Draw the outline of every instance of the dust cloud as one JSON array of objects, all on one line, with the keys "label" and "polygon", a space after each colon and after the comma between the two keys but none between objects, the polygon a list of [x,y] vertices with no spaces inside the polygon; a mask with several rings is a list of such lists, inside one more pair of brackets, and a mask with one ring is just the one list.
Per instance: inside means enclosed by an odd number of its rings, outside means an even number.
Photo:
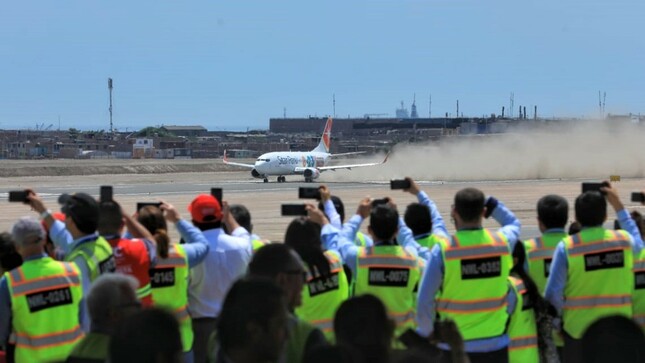
[{"label": "dust cloud", "polygon": [[[645,176],[645,126],[622,122],[572,121],[568,123],[549,124],[541,123],[537,126],[514,127],[504,134],[459,136],[447,138],[439,142],[398,144],[394,148],[386,164],[374,167],[360,168],[347,171],[327,172],[321,177],[321,181],[381,181],[408,176],[418,180],[433,181],[485,181],[539,179],[574,179],[579,178],[599,180],[608,179],[610,175],[641,178]],[[373,161],[382,161],[381,157],[375,157]],[[338,162],[346,165],[348,159]]]}]

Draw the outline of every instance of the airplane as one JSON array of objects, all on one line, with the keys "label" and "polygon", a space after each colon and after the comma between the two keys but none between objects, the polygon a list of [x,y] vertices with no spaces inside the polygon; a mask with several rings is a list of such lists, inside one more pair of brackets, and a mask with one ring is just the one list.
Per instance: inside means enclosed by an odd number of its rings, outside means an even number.
[{"label": "airplane", "polygon": [[272,152],[263,154],[256,160],[255,164],[247,164],[228,161],[225,149],[224,153],[223,162],[228,165],[244,167],[251,169],[251,174],[254,178],[263,179],[266,184],[270,175],[277,176],[277,182],[281,183],[286,181],[285,175],[303,175],[305,182],[311,182],[319,177],[321,173],[328,170],[347,169],[379,165],[386,162],[389,155],[389,153],[382,162],[372,163],[327,166],[332,157],[353,154],[359,154],[363,152],[355,152],[339,154],[329,154],[331,137],[332,119],[330,116],[327,121],[319,144],[316,148],[309,152]]}]

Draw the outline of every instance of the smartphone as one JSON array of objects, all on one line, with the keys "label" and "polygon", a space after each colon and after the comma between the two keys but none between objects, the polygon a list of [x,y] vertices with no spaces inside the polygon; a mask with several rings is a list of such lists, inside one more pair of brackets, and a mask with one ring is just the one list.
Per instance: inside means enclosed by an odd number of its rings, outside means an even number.
[{"label": "smartphone", "polygon": [[100,202],[108,202],[113,200],[113,187],[111,186],[101,186],[100,189]]},{"label": "smartphone", "polygon": [[160,207],[162,203],[160,202],[138,202],[136,206],[136,210],[138,211],[147,206],[153,206],[158,208]]},{"label": "smartphone", "polygon": [[223,189],[221,188],[211,188],[211,195],[217,199],[220,204],[222,203],[223,191]]},{"label": "smartphone", "polygon": [[21,191],[9,191],[8,197],[8,201],[11,202],[15,202],[28,203],[27,197],[28,195],[28,191],[24,190],[19,190]]},{"label": "smartphone", "polygon": [[639,192],[632,192],[631,195],[631,201],[633,202],[637,202],[644,203],[645,201],[645,193]]},{"label": "smartphone", "polygon": [[284,216],[305,216],[307,215],[306,206],[307,205],[301,204],[282,204],[281,207],[281,215]]},{"label": "smartphone", "polygon": [[380,205],[386,205],[389,201],[389,199],[387,198],[384,198],[380,199],[375,199],[371,201],[372,208],[374,208]]},{"label": "smartphone", "polygon": [[400,179],[396,180],[391,180],[390,183],[390,187],[392,190],[399,189],[408,189],[412,186],[411,185],[410,181],[406,179]]},{"label": "smartphone", "polygon": [[584,182],[586,183],[582,183],[582,193],[584,193],[590,191],[597,191],[602,193],[600,190],[601,187],[606,187],[607,185],[606,183],[602,182]]},{"label": "smartphone", "polygon": [[298,197],[301,199],[315,199],[320,200],[320,189],[317,187],[301,187],[299,188]]},{"label": "smartphone", "polygon": [[428,340],[419,335],[415,330],[409,328],[397,338],[402,343],[408,348],[413,348],[417,347],[426,346],[430,344]]}]

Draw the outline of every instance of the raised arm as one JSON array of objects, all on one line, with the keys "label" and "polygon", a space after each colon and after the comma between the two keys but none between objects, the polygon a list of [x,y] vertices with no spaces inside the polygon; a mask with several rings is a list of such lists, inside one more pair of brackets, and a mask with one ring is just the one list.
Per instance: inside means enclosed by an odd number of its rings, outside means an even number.
[{"label": "raised arm", "polygon": [[620,226],[632,236],[633,241],[633,245],[632,245],[634,256],[638,256],[643,248],[644,246],[643,240],[639,229],[629,212],[627,211],[619,197],[617,189],[612,186],[608,181],[605,181],[607,187],[601,187],[601,191],[605,193],[607,201],[612,207],[616,213]]},{"label": "raised arm", "polygon": [[175,207],[164,202],[160,207],[160,208],[164,213],[167,220],[175,225],[178,231],[185,242],[183,246],[186,253],[189,267],[191,268],[202,262],[205,258],[209,251],[209,245],[207,240],[201,231],[189,222],[182,219]]},{"label": "raised arm", "polygon": [[428,196],[425,192],[421,190],[413,179],[409,177],[404,178],[410,182],[410,188],[403,190],[417,197],[419,203],[427,206],[430,210],[430,214],[432,225],[432,234],[442,236],[447,238],[449,235],[447,230],[446,225],[434,202]]},{"label": "raised arm", "polygon": [[519,220],[512,211],[509,210],[502,202],[491,196],[487,198],[486,205],[486,216],[492,216],[502,227],[498,230],[507,237],[510,249],[513,252],[515,245],[519,239],[520,235],[521,224]]}]

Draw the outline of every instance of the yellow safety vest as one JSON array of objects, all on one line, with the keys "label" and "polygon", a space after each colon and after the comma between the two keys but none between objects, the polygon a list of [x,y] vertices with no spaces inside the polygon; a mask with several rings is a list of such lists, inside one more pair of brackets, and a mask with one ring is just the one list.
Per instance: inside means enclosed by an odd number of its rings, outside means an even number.
[{"label": "yellow safety vest", "polygon": [[348,298],[349,294],[349,284],[341,260],[337,253],[330,251],[325,251],[325,256],[329,262],[331,275],[327,277],[320,276],[318,273],[313,273],[307,270],[307,282],[302,292],[302,305],[295,310],[296,315],[301,319],[320,329],[324,333],[328,340],[333,340],[333,321],[336,311],[342,302]]},{"label": "yellow safety vest", "polygon": [[508,331],[510,341],[508,349],[509,353],[509,363],[539,363],[539,358],[537,328],[535,316],[531,301],[527,295],[527,291],[522,280],[513,276],[509,276],[509,281],[517,300],[515,309],[511,316]]},{"label": "yellow safety vest", "polygon": [[645,332],[645,248],[634,262],[634,269],[635,289],[633,295],[633,318],[642,328]]},{"label": "yellow safety vest", "polygon": [[25,261],[23,265],[5,274],[8,283],[12,312],[12,326],[16,336],[16,346],[15,357],[17,363],[26,362],[45,362],[62,361],[66,359],[75,346],[84,336],[79,323],[79,305],[83,294],[78,267],[74,264],[56,261],[47,256],[39,259]]},{"label": "yellow safety vest", "polygon": [[428,249],[432,249],[435,245],[442,242],[443,241],[447,241],[445,237],[438,236],[434,234],[431,234],[427,236],[416,241],[418,243],[423,247],[427,247]]},{"label": "yellow safety vest", "polygon": [[358,231],[356,234],[355,240],[354,242],[356,246],[362,247],[366,247],[366,240],[365,236],[362,232]]},{"label": "yellow safety vest", "polygon": [[155,305],[160,307],[167,308],[175,314],[179,322],[183,348],[184,352],[188,352],[192,349],[193,339],[192,321],[187,309],[188,303],[188,285],[189,271],[188,262],[185,251],[181,245],[175,244],[170,247],[167,258],[158,258],[157,263],[154,268],[150,270],[150,274],[153,300]]},{"label": "yellow safety vest", "polygon": [[371,294],[381,299],[388,311],[390,317],[396,323],[395,336],[399,336],[406,330],[415,326],[415,295],[414,291],[420,279],[420,269],[416,257],[410,254],[403,248],[397,245],[379,245],[381,246],[360,247],[357,256],[357,275],[355,280],[354,295]]},{"label": "yellow safety vest", "polygon": [[563,329],[575,339],[580,339],[587,327],[600,318],[618,314],[632,318],[632,302],[631,297],[634,285],[632,246],[628,232],[607,230],[601,227],[586,228],[578,234],[568,237],[564,240],[568,266],[567,282],[564,289]]},{"label": "yellow safety vest", "polygon": [[550,267],[557,244],[569,235],[563,232],[548,232],[550,233],[545,233],[540,237],[528,240],[523,242],[526,251],[529,268],[529,274],[536,284],[540,293],[544,292],[550,271]]},{"label": "yellow safety vest", "polygon": [[116,261],[113,255],[112,249],[110,245],[103,237],[99,236],[96,240],[82,243],[81,245],[73,249],[70,254],[64,259],[69,262],[73,262],[78,256],[82,256],[88,265],[90,276],[90,282],[92,282],[102,274],[116,271]]},{"label": "yellow safety vest", "polygon": [[445,269],[442,288],[437,297],[437,311],[441,319],[452,319],[456,324],[465,341],[495,337],[504,335],[508,318],[507,308],[508,278],[512,263],[511,257],[506,237],[500,233],[492,233],[486,229],[458,231],[446,245],[442,245],[442,256]]},{"label": "yellow safety vest", "polygon": [[260,248],[270,243],[269,241],[265,241],[257,239],[252,239],[252,249],[253,253],[257,252]]}]

